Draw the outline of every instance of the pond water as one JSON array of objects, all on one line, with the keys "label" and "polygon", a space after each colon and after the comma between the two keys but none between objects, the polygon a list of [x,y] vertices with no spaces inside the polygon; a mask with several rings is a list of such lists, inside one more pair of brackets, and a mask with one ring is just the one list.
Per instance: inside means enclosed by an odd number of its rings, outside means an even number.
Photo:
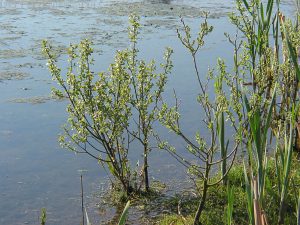
[{"label": "pond water", "polygon": [[[47,224],[80,224],[80,171],[84,170],[84,187],[86,204],[93,224],[104,223],[114,217],[116,209],[101,204],[100,194],[108,188],[107,175],[95,160],[82,156],[78,156],[59,147],[57,137],[67,117],[65,110],[67,102],[54,100],[50,96],[50,90],[54,84],[46,67],[46,62],[41,53],[41,40],[47,39],[55,46],[55,50],[60,54],[59,65],[66,65],[65,49],[71,43],[76,43],[85,37],[93,40],[95,52],[95,71],[105,71],[112,59],[115,51],[126,47],[128,42],[127,34],[128,16],[132,11],[141,14],[142,29],[139,43],[140,55],[147,59],[162,59],[164,49],[167,45],[174,49],[173,61],[175,66],[166,91],[166,97],[171,103],[174,88],[182,103],[181,109],[184,119],[183,127],[190,136],[197,130],[201,130],[204,125],[200,122],[199,110],[195,104],[195,96],[197,92],[191,59],[177,39],[176,28],[181,26],[179,16],[181,14],[196,33],[201,21],[200,15],[203,10],[211,12],[209,21],[215,28],[198,57],[201,74],[205,74],[209,66],[213,67],[218,57],[224,58],[230,69],[232,48],[227,42],[223,32],[236,33],[227,18],[227,13],[234,10],[234,2],[219,0],[142,0],[88,0],[84,1],[56,0],[1,0],[0,5],[0,116],[0,224],[37,224],[41,207],[47,208]],[[158,180],[166,183],[169,191],[173,193],[180,190],[179,181],[186,180],[184,170],[166,152],[152,151],[150,159],[150,169],[151,181]],[[142,224],[140,218],[143,214],[143,209],[137,209],[133,207],[130,214],[130,224]],[[293,1],[284,1],[284,8],[290,14],[293,10]],[[137,148],[132,160],[138,160],[141,154]],[[185,146],[175,140],[174,144],[180,151]],[[171,137],[167,131],[160,128],[166,137]]]}]

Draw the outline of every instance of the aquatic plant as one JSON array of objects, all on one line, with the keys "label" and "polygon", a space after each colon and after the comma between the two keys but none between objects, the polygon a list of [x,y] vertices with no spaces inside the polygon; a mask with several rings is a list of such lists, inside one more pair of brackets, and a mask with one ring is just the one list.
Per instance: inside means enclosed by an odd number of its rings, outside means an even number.
[{"label": "aquatic plant", "polygon": [[[239,52],[235,64],[235,69],[239,74],[242,79],[243,88],[248,92],[248,96],[253,100],[250,101],[260,104],[260,112],[263,118],[267,118],[267,107],[259,102],[263,101],[266,105],[271,99],[276,82],[278,85],[277,91],[280,96],[276,103],[276,109],[273,114],[271,126],[272,130],[271,135],[275,133],[278,128],[288,117],[291,107],[296,104],[297,100],[298,86],[299,79],[297,73],[297,68],[293,62],[293,59],[289,60],[289,52],[291,48],[296,53],[299,46],[299,35],[297,22],[294,24],[281,13],[280,6],[280,0],[269,0],[265,2],[254,0],[250,1],[242,0],[236,0],[237,10],[229,15],[231,21],[242,35],[240,46],[234,46],[234,53]],[[290,37],[288,43],[286,38],[287,34],[284,30],[286,30]],[[244,119],[247,117],[244,113]],[[294,142],[297,143],[297,137]]]},{"label": "aquatic plant", "polygon": [[44,208],[41,209],[40,221],[41,225],[45,225],[46,224],[46,220],[47,216],[46,213],[46,209]]},{"label": "aquatic plant", "polygon": [[148,159],[148,155],[151,150],[150,139],[153,134],[153,125],[158,119],[157,115],[158,113],[158,108],[167,80],[167,75],[170,73],[173,66],[170,58],[173,51],[169,48],[166,49],[165,56],[166,63],[161,65],[162,72],[156,72],[155,60],[153,60],[148,64],[143,60],[137,60],[139,51],[136,46],[140,24],[139,23],[139,18],[135,15],[130,15],[130,21],[131,25],[129,29],[129,36],[132,46],[127,52],[127,57],[125,62],[124,60],[125,65],[129,71],[131,82],[132,95],[129,103],[131,107],[135,111],[139,118],[131,122],[136,128],[132,130],[130,128],[126,129],[131,136],[140,142],[143,147],[143,156],[144,160],[143,169],[145,190],[149,192]]},{"label": "aquatic plant", "polygon": [[[121,51],[117,51],[114,61],[107,72],[102,72],[96,75],[92,70],[93,63],[91,41],[83,40],[77,45],[71,45],[68,50],[69,62],[66,78],[61,74],[61,69],[57,67],[55,58],[47,41],[43,41],[43,51],[48,58],[48,67],[53,78],[61,88],[52,90],[56,96],[68,98],[69,103],[67,110],[69,115],[68,122],[64,127],[64,133],[59,137],[59,141],[62,146],[78,154],[86,154],[95,159],[104,167],[109,169],[110,173],[121,185],[123,190],[127,195],[140,190],[141,186],[138,181],[144,182],[145,190],[149,192],[148,163],[148,155],[151,149],[150,138],[153,132],[153,123],[157,120],[158,106],[172,66],[171,58],[172,50],[167,48],[165,55],[166,64],[161,64],[161,72],[157,72],[154,60],[147,64],[144,60],[138,60],[138,50],[136,46],[139,29],[139,18],[133,14],[129,19],[130,24],[129,35],[131,47]],[[128,154],[132,145],[138,143],[142,145],[144,162],[142,176],[132,170]]]},{"label": "aquatic plant", "polygon": [[[234,165],[228,174],[227,179],[228,185],[219,184],[210,188],[208,191],[208,197],[206,202],[204,211],[202,212],[201,219],[202,224],[209,225],[221,224],[219,225],[229,224],[228,218],[230,209],[228,207],[233,203],[231,222],[231,224],[247,225],[254,224],[254,216],[253,219],[253,224],[248,215],[247,208],[247,193],[245,190],[246,185],[244,173],[244,168],[243,164],[236,161]],[[158,219],[154,220],[154,224],[168,225],[172,224],[176,225],[189,224],[193,224],[194,211],[196,210],[198,199],[194,194],[194,190],[190,190],[190,196],[185,193],[172,198],[171,200],[165,200],[169,203],[164,207],[171,210],[161,214]],[[268,161],[268,166],[266,176],[266,189],[264,197],[265,203],[265,208],[263,208],[263,212],[268,220],[268,224],[278,224],[278,216],[280,199],[281,197],[278,191],[275,160],[272,154]],[[288,189],[286,201],[285,200],[286,210],[284,216],[285,219],[284,224],[297,225],[297,220],[298,200],[299,174],[298,161],[297,157],[294,153],[292,157],[290,180],[290,185]],[[178,198],[182,198],[181,205],[182,214],[178,216],[177,208],[178,202]],[[232,196],[228,193],[232,188]],[[251,185],[251,180],[249,180],[249,184]]]},{"label": "aquatic plant", "polygon": [[[279,143],[277,143],[275,154],[276,169],[276,173],[278,181],[278,191],[281,197],[280,200],[280,204],[278,216],[278,224],[283,224],[284,222],[284,214],[285,202],[287,195],[287,189],[289,188],[290,178],[290,171],[292,160],[293,145],[294,133],[295,117],[298,113],[298,109],[292,113],[291,117],[289,127],[285,128],[285,135],[284,142],[283,144]],[[277,139],[280,140],[279,136]],[[279,134],[281,133],[279,130]],[[284,125],[287,126],[287,124]]]},{"label": "aquatic plant", "polygon": [[[276,170],[277,174],[279,192],[281,196],[280,205],[278,212],[278,223],[283,225],[284,204],[289,181],[292,146],[297,146],[298,135],[294,138],[296,126],[295,125],[298,115],[295,111],[298,99],[299,71],[296,52],[299,46],[299,34],[297,22],[294,26],[291,21],[285,18],[280,11],[280,1],[269,0],[266,2],[254,0],[254,1],[237,0],[237,11],[231,14],[230,18],[232,22],[245,37],[239,45],[229,39],[230,42],[234,44],[234,52],[240,52],[240,61],[236,60],[237,56],[235,56],[235,71],[242,76],[243,87],[245,91],[243,93],[246,111],[243,115],[243,119],[249,132],[245,132],[244,140],[248,151],[248,164],[245,168],[245,180],[248,205],[249,221],[252,224],[266,224],[267,215],[264,213],[265,205],[264,194],[267,190],[265,186],[266,184],[266,172],[268,168],[267,143],[267,139],[276,136],[278,152],[276,156],[277,162]],[[280,96],[280,98],[274,98],[276,91]],[[269,44],[274,42],[274,48]],[[273,10],[276,4],[276,11]],[[249,104],[248,98],[251,99]]]},{"label": "aquatic plant", "polygon": [[248,146],[249,169],[248,172],[245,165],[244,167],[245,179],[248,207],[249,220],[251,224],[266,224],[266,217],[264,213],[263,208],[265,185],[266,176],[267,168],[267,142],[269,129],[276,96],[275,97],[276,87],[272,95],[272,99],[269,105],[267,117],[263,118],[260,113],[260,108],[254,105],[250,105],[247,97],[244,95],[244,102],[247,111],[250,128],[250,132]]}]

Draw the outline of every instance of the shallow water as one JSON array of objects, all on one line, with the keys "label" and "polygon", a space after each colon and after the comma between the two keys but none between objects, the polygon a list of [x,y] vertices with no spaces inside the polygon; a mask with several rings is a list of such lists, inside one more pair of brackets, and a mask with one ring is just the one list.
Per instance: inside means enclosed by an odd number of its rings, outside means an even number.
[{"label": "shallow water", "polygon": [[[111,61],[116,50],[124,48],[127,44],[127,15],[133,11],[140,13],[143,25],[139,44],[142,56],[148,59],[161,59],[165,45],[172,47],[175,53],[173,59],[175,66],[166,91],[166,97],[171,103],[173,87],[182,101],[182,113],[185,117],[183,126],[190,135],[197,130],[203,131],[198,109],[195,105],[196,86],[190,58],[186,51],[180,44],[176,36],[176,28],[180,26],[179,15],[183,15],[196,33],[201,20],[200,16],[203,10],[211,11],[209,22],[216,27],[198,58],[202,75],[206,73],[208,66],[214,66],[218,57],[224,57],[230,69],[231,58],[227,58],[232,50],[223,34],[225,31],[234,34],[235,31],[229,23],[226,14],[233,10],[233,1],[212,0],[208,1],[186,0],[153,0],[145,1],[97,0],[81,1],[59,0],[1,0],[0,5],[0,63],[1,67],[0,76],[0,224],[38,224],[39,211],[43,207],[47,208],[47,224],[80,224],[80,185],[79,178],[80,170],[85,170],[84,177],[85,200],[93,223],[106,221],[114,217],[115,209],[100,204],[99,193],[107,188],[107,176],[95,161],[87,157],[79,157],[65,150],[61,150],[56,140],[61,126],[66,121],[65,101],[57,101],[50,97],[50,90],[53,84],[41,53],[41,40],[47,39],[56,46],[55,50],[59,55],[60,65],[66,65],[65,49],[71,43],[75,43],[84,38],[92,39],[95,45],[95,71],[105,70]],[[180,188],[176,181],[186,179],[183,169],[164,152],[154,150],[151,154],[151,179],[165,182],[172,193]],[[133,207],[130,214],[130,224],[141,224],[139,218],[144,212]],[[283,8],[291,13],[291,1],[286,1]],[[185,147],[178,140],[174,145],[180,150]],[[172,138],[168,132],[161,128],[159,130],[168,138]],[[133,161],[137,161],[141,153],[132,156]]]}]

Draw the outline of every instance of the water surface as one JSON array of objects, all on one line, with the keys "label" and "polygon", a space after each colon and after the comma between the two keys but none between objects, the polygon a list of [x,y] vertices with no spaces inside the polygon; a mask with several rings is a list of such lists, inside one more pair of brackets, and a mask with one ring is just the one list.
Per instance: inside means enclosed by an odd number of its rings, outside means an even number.
[{"label": "water surface", "polygon": [[[234,9],[234,1],[212,0],[153,0],[145,1],[97,0],[81,1],[59,0],[2,0],[0,4],[0,91],[1,95],[0,104],[0,224],[38,224],[39,211],[43,207],[47,208],[47,224],[80,224],[80,188],[79,175],[81,170],[87,170],[84,174],[85,200],[94,224],[112,219],[115,213],[115,209],[101,205],[101,199],[98,194],[107,188],[107,177],[96,161],[84,156],[77,156],[70,152],[61,149],[57,143],[57,137],[67,117],[65,110],[67,102],[54,100],[50,96],[50,88],[54,85],[45,64],[45,60],[41,53],[41,40],[48,39],[55,47],[55,51],[60,54],[59,61],[60,66],[66,65],[65,49],[71,43],[76,43],[85,38],[92,39],[94,44],[95,71],[106,70],[116,50],[126,48],[128,41],[127,36],[128,16],[132,11],[141,14],[142,30],[139,43],[140,55],[149,60],[153,58],[161,60],[165,46],[173,47],[175,53],[173,59],[175,66],[165,94],[167,101],[172,102],[172,93],[175,88],[181,101],[182,112],[184,119],[183,127],[190,136],[197,130],[204,132],[200,111],[195,102],[197,87],[190,57],[177,39],[176,30],[180,25],[179,15],[182,15],[196,33],[201,21],[202,10],[211,11],[209,21],[215,28],[198,57],[201,73],[204,77],[208,68],[215,65],[218,57],[224,58],[230,69],[232,59],[228,57],[233,50],[222,33],[226,32],[234,34],[236,30],[230,25],[226,14]],[[180,181],[185,180],[184,170],[166,152],[155,151],[151,152],[151,180],[159,180],[166,183],[172,193],[176,192]],[[144,212],[133,207],[130,216],[131,224],[142,224],[139,218]],[[140,149],[134,149],[133,161],[137,161],[141,155]],[[173,143],[180,151],[184,151],[184,145],[175,139]],[[173,138],[165,129],[158,128],[166,138]],[[291,1],[286,1],[283,8],[290,12]]]}]

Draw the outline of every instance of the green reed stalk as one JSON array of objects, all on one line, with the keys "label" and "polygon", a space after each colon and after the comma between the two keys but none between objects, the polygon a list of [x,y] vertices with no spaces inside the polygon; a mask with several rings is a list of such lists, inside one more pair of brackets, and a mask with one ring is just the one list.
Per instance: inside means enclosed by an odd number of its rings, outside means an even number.
[{"label": "green reed stalk", "polygon": [[228,201],[227,210],[227,223],[228,225],[232,225],[233,223],[233,210],[234,194],[234,188],[229,186],[228,184],[227,187],[227,197]]},{"label": "green reed stalk", "polygon": [[300,225],[300,191],[299,193],[298,203],[297,212],[297,225]]},{"label": "green reed stalk", "polygon": [[218,116],[217,132],[219,140],[221,156],[222,160],[223,159],[221,163],[222,176],[224,177],[223,182],[224,186],[227,182],[226,174],[227,168],[227,161],[226,159],[228,147],[229,142],[228,140],[226,145],[225,142],[225,134],[224,129],[225,131],[224,124],[224,112],[220,113],[219,118]]}]

